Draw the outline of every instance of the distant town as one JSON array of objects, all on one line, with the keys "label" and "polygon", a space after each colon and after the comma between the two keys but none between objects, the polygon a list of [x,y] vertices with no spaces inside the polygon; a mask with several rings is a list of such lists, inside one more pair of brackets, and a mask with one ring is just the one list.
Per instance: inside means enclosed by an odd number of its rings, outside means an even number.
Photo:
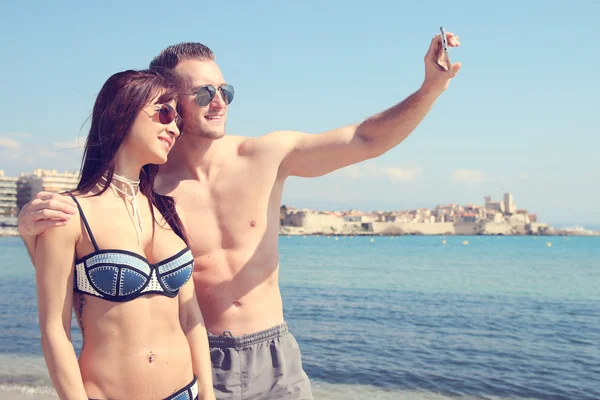
[{"label": "distant town", "polygon": [[438,205],[435,209],[421,208],[410,210],[365,212],[357,210],[351,210],[344,212],[319,211],[292,207],[283,205],[280,210],[280,233],[286,235],[514,235],[577,235],[600,236],[600,233],[584,229],[580,227],[557,229],[539,221],[537,214],[531,213],[524,209],[518,209],[512,193],[504,193],[502,201],[494,201],[491,196],[485,196],[483,205],[473,204],[462,205],[456,204]]},{"label": "distant town", "polygon": [[17,177],[6,176],[4,171],[0,169],[0,216],[5,217],[16,217],[21,207],[31,200],[39,191],[60,192],[75,189],[79,180],[79,171],[67,172],[60,172],[53,170],[36,169],[31,173],[22,173]]},{"label": "distant town", "polygon": [[[600,233],[579,228],[557,229],[539,221],[537,214],[518,208],[512,193],[504,193],[501,201],[497,201],[488,196],[483,198],[483,204],[471,204],[463,205],[453,204],[439,205],[433,209],[421,208],[411,210],[363,212],[358,210],[338,211],[323,211],[304,209],[283,205],[280,210],[280,234],[285,235],[600,235]],[[59,172],[55,170],[36,169],[29,173],[21,173],[16,177],[5,176],[4,170],[0,170],[0,236],[16,236],[16,218],[20,209],[40,191],[59,192],[75,189],[79,180],[79,171],[71,171]]]}]

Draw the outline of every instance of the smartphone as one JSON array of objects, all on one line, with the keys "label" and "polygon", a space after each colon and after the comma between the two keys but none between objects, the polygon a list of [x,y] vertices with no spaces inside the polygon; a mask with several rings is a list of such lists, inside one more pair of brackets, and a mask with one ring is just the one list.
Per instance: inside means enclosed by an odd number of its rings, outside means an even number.
[{"label": "smartphone", "polygon": [[447,66],[447,70],[451,68],[451,63],[449,53],[449,48],[445,30],[443,26],[440,27],[440,28],[442,43],[442,48],[446,62]]}]

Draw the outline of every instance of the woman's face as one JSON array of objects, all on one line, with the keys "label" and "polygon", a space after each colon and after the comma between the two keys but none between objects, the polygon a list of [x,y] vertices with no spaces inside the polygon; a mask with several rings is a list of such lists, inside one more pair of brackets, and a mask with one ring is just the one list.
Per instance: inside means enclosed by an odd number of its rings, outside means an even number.
[{"label": "woman's face", "polygon": [[148,164],[162,164],[166,162],[168,154],[181,134],[182,120],[176,110],[176,102],[173,100],[167,103],[157,103],[158,96],[157,96],[139,112],[130,130],[126,136],[123,143],[123,147],[127,148],[129,154],[140,162],[142,166]]}]

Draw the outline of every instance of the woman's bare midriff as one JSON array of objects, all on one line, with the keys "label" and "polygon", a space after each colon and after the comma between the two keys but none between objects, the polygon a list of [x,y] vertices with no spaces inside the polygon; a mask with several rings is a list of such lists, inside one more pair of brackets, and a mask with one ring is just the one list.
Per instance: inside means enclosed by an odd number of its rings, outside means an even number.
[{"label": "woman's bare midriff", "polygon": [[[163,399],[187,385],[193,378],[192,359],[189,345],[181,327],[178,315],[178,299],[159,295],[146,295],[124,303],[114,303],[91,296],[74,294],[74,306],[79,322],[83,325],[84,345],[79,357],[79,364],[87,396],[96,399],[115,399],[128,398]],[[84,311],[80,320],[80,310]]]}]

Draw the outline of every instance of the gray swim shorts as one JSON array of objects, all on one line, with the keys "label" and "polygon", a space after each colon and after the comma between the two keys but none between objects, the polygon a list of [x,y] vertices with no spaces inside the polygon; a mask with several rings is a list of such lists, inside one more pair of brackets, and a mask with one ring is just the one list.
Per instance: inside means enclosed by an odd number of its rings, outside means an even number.
[{"label": "gray swim shorts", "polygon": [[301,354],[297,343],[285,323],[253,334],[234,337],[226,330],[223,336],[208,335],[213,371],[213,383],[217,400],[313,400],[309,379],[302,367]]}]

